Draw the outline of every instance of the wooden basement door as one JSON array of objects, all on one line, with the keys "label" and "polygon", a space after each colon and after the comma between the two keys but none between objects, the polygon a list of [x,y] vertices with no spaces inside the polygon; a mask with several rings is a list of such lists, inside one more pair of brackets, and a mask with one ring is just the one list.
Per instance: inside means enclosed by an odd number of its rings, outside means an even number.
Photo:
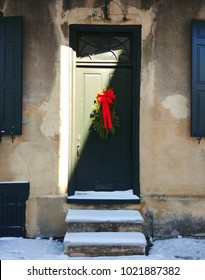
[{"label": "wooden basement door", "polygon": [[[76,46],[75,47],[77,56],[76,61],[74,111],[73,117],[74,117],[72,149],[73,153],[73,170],[69,184],[69,191],[71,195],[76,191],[121,191],[133,189],[134,194],[139,195],[139,134],[138,130],[139,122],[139,74],[140,64],[139,47],[140,43],[139,38],[135,33],[139,29],[129,28],[125,29],[121,27],[115,28],[114,26],[105,28],[97,26],[81,30],[79,26],[74,25]],[[90,115],[93,109],[92,107],[97,93],[107,85],[115,91],[117,103],[116,107],[116,111],[120,121],[120,127],[116,129],[115,134],[108,137],[108,139],[101,140],[94,130],[90,130],[91,122]]]}]

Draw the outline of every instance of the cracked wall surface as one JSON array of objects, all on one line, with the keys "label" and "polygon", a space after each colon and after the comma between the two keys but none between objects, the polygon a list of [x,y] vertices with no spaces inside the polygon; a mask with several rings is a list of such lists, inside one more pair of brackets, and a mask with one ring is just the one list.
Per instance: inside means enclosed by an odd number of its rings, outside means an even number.
[{"label": "cracked wall surface", "polygon": [[[62,100],[62,47],[68,50],[69,40],[69,24],[142,25],[142,50],[140,104],[140,187],[143,198],[141,204],[137,206],[122,205],[116,207],[140,209],[143,214],[152,213],[156,224],[157,234],[169,236],[182,231],[179,225],[180,218],[185,225],[188,219],[192,220],[192,230],[188,230],[189,234],[204,230],[205,192],[204,184],[205,180],[205,143],[203,138],[199,146],[196,139],[190,137],[191,49],[191,19],[205,19],[205,1],[149,0],[114,0],[109,3],[109,20],[105,22],[102,10],[103,0],[76,1],[66,0],[0,0],[0,10],[7,16],[23,15],[24,23],[23,79],[23,135],[16,137],[14,143],[7,137],[3,138],[0,144],[0,181],[29,180],[31,188],[30,196],[27,206],[27,230],[28,236],[63,236],[65,232],[65,225],[64,220],[68,206],[65,202],[66,188],[59,187],[59,162],[61,157],[60,144],[64,137],[61,127],[63,122],[68,123],[73,120],[63,118],[61,110]],[[72,96],[72,55],[68,53],[67,58],[69,67],[67,76],[68,96]],[[67,106],[71,106],[68,97]],[[195,220],[197,227],[193,226]]]}]

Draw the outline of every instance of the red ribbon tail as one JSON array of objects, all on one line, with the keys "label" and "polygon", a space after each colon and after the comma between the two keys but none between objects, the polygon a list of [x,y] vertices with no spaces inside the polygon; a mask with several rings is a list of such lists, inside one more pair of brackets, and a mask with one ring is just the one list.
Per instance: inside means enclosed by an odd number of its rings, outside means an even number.
[{"label": "red ribbon tail", "polygon": [[102,110],[103,118],[104,128],[107,129],[107,120],[106,116],[107,112],[107,106],[106,108],[107,102],[102,102]]},{"label": "red ribbon tail", "polygon": [[106,129],[112,129],[112,123],[110,111],[109,104],[107,102],[103,102],[102,105],[103,121],[105,130]]},{"label": "red ribbon tail", "polygon": [[[112,129],[112,122],[111,118],[110,107],[109,110],[107,112],[107,120],[108,128],[111,129]],[[108,106],[109,106],[109,105],[108,104]]]}]

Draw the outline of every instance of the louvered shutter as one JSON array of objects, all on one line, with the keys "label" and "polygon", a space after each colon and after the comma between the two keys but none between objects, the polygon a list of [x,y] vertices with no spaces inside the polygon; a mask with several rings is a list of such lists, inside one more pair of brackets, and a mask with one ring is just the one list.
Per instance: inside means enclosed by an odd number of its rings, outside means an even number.
[{"label": "louvered shutter", "polygon": [[1,17],[0,20],[0,136],[5,135],[18,135],[22,134],[22,32],[22,24],[23,22],[22,17],[18,16],[19,17]]},{"label": "louvered shutter", "polygon": [[192,20],[192,81],[191,116],[191,135],[194,137],[205,137],[205,21],[201,20]]}]

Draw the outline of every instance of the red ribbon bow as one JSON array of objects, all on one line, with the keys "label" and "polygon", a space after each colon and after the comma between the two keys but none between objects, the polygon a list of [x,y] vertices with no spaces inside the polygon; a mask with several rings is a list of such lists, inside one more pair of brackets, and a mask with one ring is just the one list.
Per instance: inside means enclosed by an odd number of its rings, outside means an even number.
[{"label": "red ribbon bow", "polygon": [[111,117],[109,104],[111,104],[116,97],[113,90],[109,89],[107,90],[103,90],[103,92],[97,94],[97,101],[102,104],[102,111],[104,127],[106,129],[112,129],[112,121]]}]

